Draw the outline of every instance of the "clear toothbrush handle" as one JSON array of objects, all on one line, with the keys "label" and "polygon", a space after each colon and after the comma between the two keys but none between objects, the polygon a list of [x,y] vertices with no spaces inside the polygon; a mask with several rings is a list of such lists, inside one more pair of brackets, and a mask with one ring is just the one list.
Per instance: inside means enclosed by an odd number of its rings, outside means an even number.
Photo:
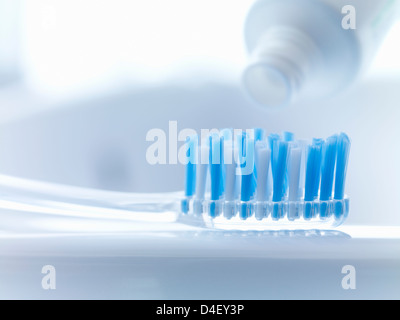
[{"label": "clear toothbrush handle", "polygon": [[167,193],[128,193],[98,190],[34,181],[2,175],[0,175],[0,191],[1,195],[0,204],[0,210],[5,211],[32,213],[43,215],[47,215],[74,218],[118,220],[126,220],[144,222],[156,221],[161,222],[171,222],[176,221],[179,213],[179,199],[181,199],[183,194],[179,192]]}]

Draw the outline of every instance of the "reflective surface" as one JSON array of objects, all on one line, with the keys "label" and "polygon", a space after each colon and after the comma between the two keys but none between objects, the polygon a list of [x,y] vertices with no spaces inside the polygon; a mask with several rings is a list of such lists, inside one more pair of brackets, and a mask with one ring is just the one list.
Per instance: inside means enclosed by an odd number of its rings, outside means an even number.
[{"label": "reflective surface", "polygon": [[[265,232],[215,231],[178,224],[138,225],[139,231],[125,232],[58,234],[25,234],[1,233],[0,238],[4,245],[0,247],[0,280],[2,287],[0,298],[78,299],[321,299],[400,298],[400,236],[384,239],[378,235],[386,233],[385,228],[361,227],[347,227],[345,231],[273,231]],[[56,290],[44,290],[40,284],[45,275],[41,272],[44,265],[53,265],[56,271]],[[347,265],[355,266],[356,274],[356,290],[344,290],[342,286],[343,275],[342,268]],[[362,237],[362,233],[375,234],[375,238]],[[357,237],[351,238],[353,228]],[[398,228],[393,234],[400,235]]]}]

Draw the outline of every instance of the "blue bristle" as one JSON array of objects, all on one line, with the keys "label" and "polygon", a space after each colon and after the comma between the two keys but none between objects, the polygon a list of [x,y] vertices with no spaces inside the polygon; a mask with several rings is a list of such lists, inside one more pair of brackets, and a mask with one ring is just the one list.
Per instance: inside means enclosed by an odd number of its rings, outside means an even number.
[{"label": "blue bristle", "polygon": [[[321,144],[317,141],[313,141],[312,145],[308,146],[308,154],[306,167],[305,188],[305,193],[304,200],[309,202],[314,200],[318,193],[319,184],[320,180],[321,162]],[[304,212],[304,218],[309,219],[313,217],[312,204],[308,203],[305,207]]]},{"label": "blue bristle", "polygon": [[284,192],[284,180],[287,168],[287,162],[289,146],[288,142],[283,141],[279,141],[277,150],[274,151],[276,155],[272,161],[274,170],[273,175],[273,201],[278,202],[283,200]]},{"label": "blue bristle", "polygon": [[188,197],[193,196],[195,192],[196,180],[196,166],[197,144],[197,136],[191,136],[193,137],[188,137],[186,141],[186,147],[187,149],[186,154],[186,158],[187,162],[186,167],[185,191],[185,195]]},{"label": "blue bristle", "polygon": [[[225,152],[224,150],[225,142],[232,141],[233,137],[233,129],[231,128],[225,128],[220,131],[221,141],[221,163],[225,165],[225,158],[224,160]],[[222,181],[220,189],[220,196],[222,196],[225,192],[226,171],[226,166],[222,165],[221,169],[222,173]],[[233,163],[233,159],[229,159],[232,161]]]},{"label": "blue bristle", "polygon": [[265,130],[261,128],[255,128],[254,131],[254,140],[255,142],[264,140],[265,134]]},{"label": "blue bristle", "polygon": [[350,148],[350,141],[347,135],[343,133],[341,133],[338,138],[337,147],[336,171],[335,180],[335,184],[334,199],[338,200],[342,200],[344,197],[345,183],[347,168],[349,154]]},{"label": "blue bristle", "polygon": [[241,184],[241,200],[244,201],[249,201],[252,197],[254,193],[253,190],[253,179],[252,174],[244,174],[242,175]]},{"label": "blue bristle", "polygon": [[181,211],[185,214],[187,214],[189,211],[189,200],[187,198],[183,198],[185,199],[182,199],[181,204]]},{"label": "blue bristle", "polygon": [[219,191],[219,197],[221,198],[223,195],[225,191],[226,170],[224,163],[225,163],[224,156],[224,143],[225,139],[223,135],[220,139],[220,160],[221,166],[220,171],[221,169],[221,174],[220,179],[221,179]]},{"label": "blue bristle", "polygon": [[[336,169],[335,181],[334,200],[343,200],[344,198],[345,183],[347,168],[349,154],[350,148],[350,141],[347,135],[343,133],[341,133],[338,138],[337,148]],[[335,202],[334,213],[336,219],[341,219],[344,213],[345,215],[344,209],[344,203],[341,201]]]},{"label": "blue bristle", "polygon": [[[221,178],[221,140],[218,134],[212,134],[210,137],[210,160],[209,162],[211,182],[211,200],[215,201],[219,200],[220,196],[221,188],[220,184],[222,183]],[[216,217],[217,213],[214,203],[210,207],[210,217]]]},{"label": "blue bristle", "polygon": [[[285,141],[279,141],[276,148],[275,145],[275,159],[272,159],[274,171],[273,169],[273,191],[272,202],[279,202],[283,200],[285,191],[284,190],[284,186],[287,169],[288,154],[289,148],[289,143]],[[274,205],[271,213],[272,219],[277,220],[283,217],[283,213],[279,205]]]},{"label": "blue bristle", "polygon": [[[254,142],[252,148],[253,148],[253,152],[254,154],[255,146],[255,145],[257,141],[261,141],[263,140],[265,136],[265,132],[264,129],[258,128],[256,128],[254,129],[253,130],[254,135],[253,133],[254,138],[253,140]],[[253,174],[253,184],[254,190],[255,192],[257,177],[257,169],[254,161]]]},{"label": "blue bristle", "polygon": [[186,146],[186,159],[187,163],[185,169],[185,187],[184,189],[186,198],[182,200],[181,205],[181,209],[183,213],[188,213],[189,209],[189,197],[191,197],[195,194],[196,184],[196,162],[198,142],[198,136],[191,136],[186,139],[185,148]]},{"label": "blue bristle", "polygon": [[[250,201],[252,198],[256,189],[256,182],[254,172],[254,139],[250,137],[247,133],[242,133],[242,135],[238,137],[239,157],[239,161],[241,169],[241,181],[240,200],[245,202],[246,201]],[[240,208],[240,216],[243,220],[247,218],[247,206],[245,205]]]},{"label": "blue bristle", "polygon": [[255,162],[255,140],[253,139],[248,139],[247,143],[247,147],[246,147],[249,153],[247,156],[248,162],[249,160],[252,166],[252,176],[251,193],[252,198],[255,194],[257,186],[257,172]]},{"label": "blue bristle", "polygon": [[[252,174],[248,174],[250,175],[242,175],[241,184],[241,201],[246,202],[246,201],[250,201],[252,197],[252,191],[251,193],[252,185],[252,178],[253,180]],[[245,219],[247,218],[247,205],[245,204],[241,206],[240,214],[240,218]]]},{"label": "blue bristle", "polygon": [[295,141],[294,140],[294,135],[295,137],[294,133],[286,131],[284,131],[283,134],[283,140],[287,142]]},{"label": "blue bristle", "polygon": [[[309,145],[307,149],[307,161],[306,166],[305,189],[305,193],[304,200],[307,201],[313,201],[313,192],[314,172],[315,154],[316,153],[315,146],[311,145]],[[304,218],[309,220],[312,216],[312,210],[311,205],[312,204],[308,203],[305,205],[304,212]]]},{"label": "blue bristle", "polygon": [[332,195],[334,174],[336,159],[337,139],[337,135],[328,138],[323,146],[322,153],[321,181],[320,192],[320,200],[325,201],[329,200]]},{"label": "blue bristle", "polygon": [[313,144],[308,146],[308,153],[306,167],[305,188],[305,192],[304,201],[313,201],[315,197],[315,193],[316,185],[319,181],[318,177],[320,176],[321,156],[321,146]]}]

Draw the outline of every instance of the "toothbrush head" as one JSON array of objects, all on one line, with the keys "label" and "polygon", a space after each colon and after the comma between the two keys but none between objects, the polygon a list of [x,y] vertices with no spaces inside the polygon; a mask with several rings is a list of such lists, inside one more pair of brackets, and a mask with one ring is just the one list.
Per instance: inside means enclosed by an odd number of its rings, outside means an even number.
[{"label": "toothbrush head", "polygon": [[[349,199],[345,194],[345,182],[350,146],[350,140],[346,134],[342,133],[331,136],[326,139],[297,140],[292,132],[266,135],[264,130],[258,128],[244,132],[228,129],[210,135],[207,152],[209,157],[196,156],[197,160],[201,159],[200,163],[194,164],[188,160],[186,167],[186,195],[182,202],[182,213],[202,218],[208,227],[241,230],[294,229],[317,229],[335,227],[343,223],[349,213]],[[198,146],[198,139],[191,138],[186,141],[188,148],[200,153],[205,149]],[[211,181],[210,193],[205,191],[205,180]]]}]

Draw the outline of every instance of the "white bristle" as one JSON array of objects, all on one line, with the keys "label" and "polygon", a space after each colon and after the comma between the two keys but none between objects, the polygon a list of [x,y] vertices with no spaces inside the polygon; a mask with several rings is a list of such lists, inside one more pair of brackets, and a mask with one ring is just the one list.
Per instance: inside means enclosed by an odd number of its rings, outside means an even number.
[{"label": "white bristle", "polygon": [[257,201],[268,201],[267,187],[268,181],[268,176],[270,161],[270,157],[271,151],[267,148],[267,144],[260,141],[256,142],[256,152],[255,161],[257,173]]},{"label": "white bristle", "polygon": [[299,185],[301,169],[302,157],[302,147],[292,147],[290,151],[288,163],[288,171],[289,193],[288,197],[289,201],[288,219],[291,220],[298,218],[298,208],[295,203],[299,198],[299,189],[300,191]]},{"label": "white bristle", "polygon": [[[257,179],[256,200],[259,202],[263,202],[268,200],[268,178],[270,162],[271,150],[267,146],[266,142],[257,141],[255,148],[255,164],[257,172]],[[256,205],[255,218],[258,220],[262,220],[266,215],[263,205]]]},{"label": "white bristle", "polygon": [[301,158],[300,169],[299,184],[298,197],[300,197],[300,198],[304,196],[305,180],[305,172],[306,154],[307,146],[308,146],[310,142],[306,140],[297,140],[297,144],[298,146],[301,150]]},{"label": "white bristle", "polygon": [[289,192],[289,201],[297,201],[299,196],[299,189],[300,173],[301,165],[302,149],[298,147],[293,147],[295,148],[291,148],[289,156],[288,169]]}]

